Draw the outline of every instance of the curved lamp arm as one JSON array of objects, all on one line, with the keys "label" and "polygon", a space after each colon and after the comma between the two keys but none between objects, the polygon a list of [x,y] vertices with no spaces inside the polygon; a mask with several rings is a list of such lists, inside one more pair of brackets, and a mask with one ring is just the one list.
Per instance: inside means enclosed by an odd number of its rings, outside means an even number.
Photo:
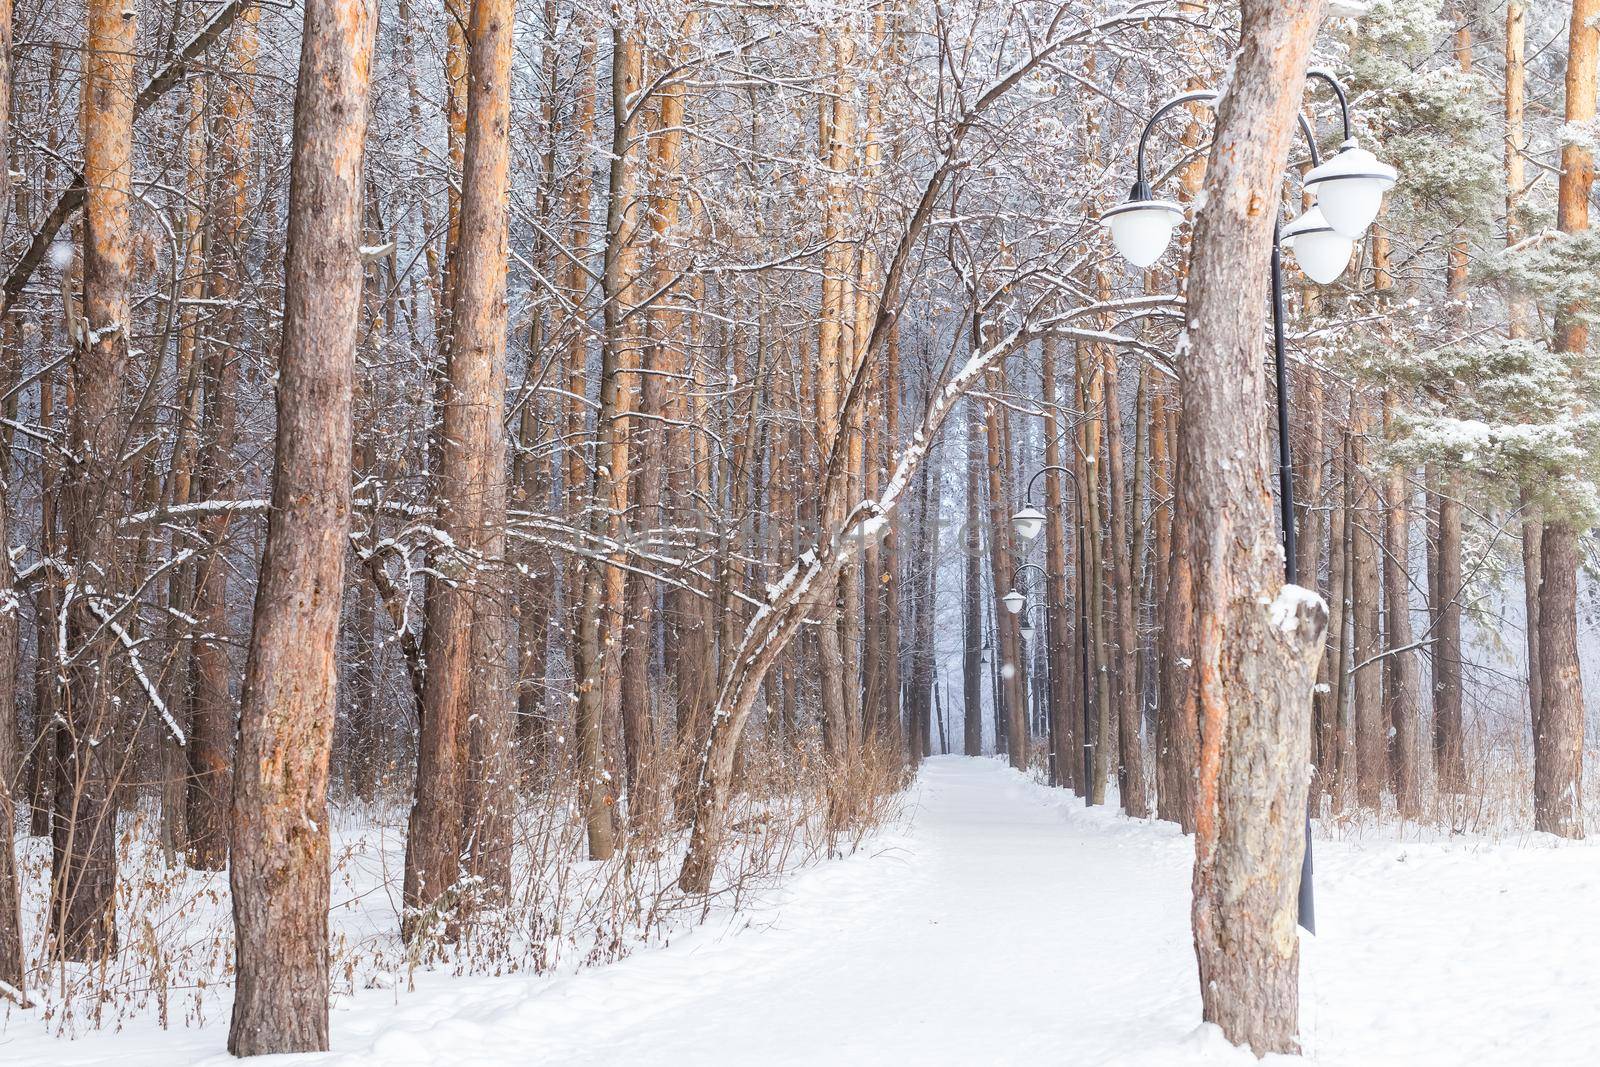
[{"label": "curved lamp arm", "polygon": [[[1153,199],[1147,178],[1146,163],[1147,145],[1151,132],[1158,121],[1177,107],[1190,103],[1204,103],[1214,109],[1219,97],[1216,91],[1192,91],[1171,98],[1155,110],[1147,121],[1140,135],[1136,156],[1136,180],[1130,200]],[[1312,68],[1306,72],[1307,81],[1319,80],[1331,87],[1339,103],[1344,142],[1349,142],[1352,137],[1348,99],[1345,88],[1331,72],[1323,68]],[[1321,162],[1314,133],[1304,113],[1297,110],[1298,124],[1305,137],[1313,167]]]},{"label": "curved lamp arm", "polygon": [[1130,199],[1152,199],[1146,176],[1146,152],[1148,139],[1156,123],[1168,113],[1178,107],[1188,103],[1203,102],[1214,109],[1218,96],[1217,92],[1206,90],[1185,93],[1170,99],[1157,108],[1146,122],[1139,139],[1136,156],[1136,181],[1133,195]]},{"label": "curved lamp arm", "polygon": [[1048,578],[1048,573],[1042,565],[1035,563],[1024,563],[1017,566],[1013,569],[1012,587],[1015,589],[1020,587],[1018,580],[1019,576],[1024,572],[1031,569],[1036,570]]},{"label": "curved lamp arm", "polygon": [[1322,81],[1332,89],[1337,98],[1340,107],[1343,135],[1343,141],[1347,142],[1352,139],[1351,121],[1347,94],[1343,85],[1332,72],[1324,68],[1311,68],[1305,73],[1308,80],[1314,79]]},{"label": "curved lamp arm", "polygon": [[1075,472],[1064,465],[1056,464],[1042,467],[1031,476],[1025,491],[1025,503],[1030,506],[1035,506],[1033,491],[1039,477],[1051,471],[1062,472],[1075,479]]}]

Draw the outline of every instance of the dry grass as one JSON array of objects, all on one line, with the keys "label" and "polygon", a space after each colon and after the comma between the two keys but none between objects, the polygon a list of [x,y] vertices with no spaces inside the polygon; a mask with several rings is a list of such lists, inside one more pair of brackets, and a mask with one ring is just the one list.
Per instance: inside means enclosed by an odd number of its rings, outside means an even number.
[{"label": "dry grass", "polygon": [[[730,813],[730,829],[712,894],[686,897],[675,884],[688,833],[666,810],[637,817],[627,824],[615,856],[603,862],[588,861],[574,775],[558,766],[539,787],[522,792],[515,820],[511,897],[503,901],[461,900],[462,923],[443,907],[408,945],[398,938],[408,799],[403,782],[386,782],[369,801],[348,799],[334,805],[330,968],[335,999],[363,988],[411,988],[422,970],[459,974],[539,973],[610,963],[719,912],[739,909],[753,892],[798,868],[854,849],[893,812],[905,772],[876,745],[865,746],[846,783],[854,816],[843,829],[829,829],[824,764],[815,735],[779,741],[753,733],[746,742],[741,786]],[[37,837],[20,841],[24,918],[35,1016],[61,1036],[147,1018],[164,1027],[197,1027],[225,1020],[227,993],[232,984],[233,951],[228,874],[166,865],[158,845],[153,796],[133,804],[120,823],[119,950],[94,964],[48,962],[45,943],[50,843]],[[445,936],[452,925],[460,930],[456,941]]]}]

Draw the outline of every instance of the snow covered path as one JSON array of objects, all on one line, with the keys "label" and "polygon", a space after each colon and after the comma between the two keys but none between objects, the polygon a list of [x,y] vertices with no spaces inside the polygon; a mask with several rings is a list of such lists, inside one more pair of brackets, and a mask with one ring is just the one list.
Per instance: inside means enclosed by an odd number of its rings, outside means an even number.
[{"label": "snow covered path", "polygon": [[[1187,913],[1192,842],[1170,825],[1132,821],[1030,782],[995,760],[946,757],[928,761],[909,799],[908,818],[853,857],[806,870],[728,923],[713,923],[610,966],[541,978],[426,976],[415,994],[364,990],[332,1015],[333,1053],[261,1062],[326,1067],[645,1065],[1065,1064],[1146,1067],[1257,1063],[1201,1024]],[[1301,1020],[1308,1061],[1345,1067],[1589,1064],[1600,1027],[1600,847],[1533,836],[1511,841],[1397,842],[1318,842],[1318,900],[1322,937],[1306,943]],[[69,1067],[238,1063],[222,1054],[226,1014],[198,1032],[139,1026],[62,1043],[14,1029],[0,1034],[0,1061]]]},{"label": "snow covered path", "polygon": [[[1067,816],[1052,796],[993,761],[952,758],[931,761],[915,795],[910,834],[864,854],[810,871],[770,910],[745,916],[755,929],[635,957],[614,967],[589,971],[482,1023],[539,1062],[601,1064],[1099,1063],[1117,1052],[1178,1040],[1198,1022],[1187,927],[1188,841],[1099,812]],[[416,1036],[430,1050],[462,1049],[463,1034]],[[385,1053],[361,1064],[398,1062]]]}]

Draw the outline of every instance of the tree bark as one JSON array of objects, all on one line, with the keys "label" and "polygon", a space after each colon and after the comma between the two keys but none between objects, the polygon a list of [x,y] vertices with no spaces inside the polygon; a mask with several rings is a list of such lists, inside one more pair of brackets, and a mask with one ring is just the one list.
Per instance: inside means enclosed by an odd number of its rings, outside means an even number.
[{"label": "tree bark", "polygon": [[79,457],[64,479],[65,549],[73,570],[67,614],[67,645],[72,664],[66,677],[64,728],[59,730],[52,889],[52,921],[56,953],[68,960],[91,960],[116,951],[115,895],[116,765],[119,732],[111,651],[95,611],[118,577],[115,518],[124,507],[120,451],[128,423],[120,407],[128,360],[130,257],[131,146],[136,25],[121,2],[93,0],[90,5],[83,108],[85,167],[84,322],[73,365],[74,401],[70,439],[78,444]]},{"label": "tree bark", "polygon": [[233,897],[238,976],[228,1048],[238,1056],[326,1050],[328,1042],[328,980],[329,834],[326,796],[335,702],[334,662],[349,525],[352,396],[362,271],[358,248],[361,230],[362,160],[376,13],[362,0],[307,0],[296,105],[285,273],[285,311],[280,361],[273,496],[242,699],[243,714],[231,828]]},{"label": "tree bark", "polygon": [[[18,646],[19,618],[9,551],[0,554],[0,997],[26,1002],[25,964],[20,913],[20,894],[14,843],[17,798],[23,795],[23,756],[17,714]],[[12,72],[12,0],[0,0],[0,203],[8,200],[11,192],[9,138],[10,92]],[[0,471],[0,546],[10,550],[9,469]],[[0,238],[4,237],[4,222],[0,219]]]},{"label": "tree bark", "polygon": [[[1535,773],[1534,798],[1536,829],[1566,837],[1583,837],[1582,764],[1585,712],[1577,645],[1576,569],[1579,563],[1579,531],[1570,517],[1555,515],[1547,520],[1541,542],[1539,610],[1540,703],[1538,728],[1534,736]],[[1568,127],[1592,122],[1596,113],[1596,75],[1600,52],[1600,0],[1574,0],[1570,14],[1565,116]],[[1581,144],[1570,140],[1562,146],[1557,225],[1565,233],[1581,233],[1589,230],[1589,197],[1595,174],[1593,153]],[[1578,308],[1559,308],[1556,315],[1555,350],[1561,353],[1585,353],[1589,338],[1588,324]]]},{"label": "tree bark", "polygon": [[[1384,580],[1388,623],[1385,653],[1388,666],[1390,686],[1387,716],[1392,733],[1390,751],[1397,810],[1402,817],[1415,819],[1421,815],[1421,738],[1420,673],[1414,648],[1410,612],[1409,558],[1410,554],[1409,486],[1404,468],[1390,467],[1387,475]],[[1393,399],[1386,395],[1384,410],[1386,436],[1393,436]]]},{"label": "tree bark", "polygon": [[1118,665],[1114,672],[1119,744],[1118,782],[1122,806],[1127,815],[1140,819],[1150,814],[1145,794],[1141,736],[1140,694],[1136,683],[1138,648],[1135,606],[1139,596],[1131,548],[1133,539],[1123,455],[1120,393],[1116,352],[1109,346],[1101,347],[1104,378],[1109,533],[1112,559],[1111,579]]},{"label": "tree bark", "polygon": [[[254,107],[251,88],[256,66],[258,9],[251,9],[237,21],[230,44],[230,77],[221,79],[222,101],[211,143],[217,147],[219,191],[213,202],[213,230],[206,244],[210,299],[217,305],[203,371],[205,443],[199,454],[199,499],[227,498],[233,482],[241,328],[238,308],[249,227]],[[230,514],[224,509],[204,522],[206,549],[196,569],[194,607],[198,633],[191,643],[190,774],[186,818],[189,864],[199,869],[222,870],[226,865],[234,722],[227,585],[230,568],[224,554]]]},{"label": "tree bark", "polygon": [[449,362],[437,488],[440,528],[455,548],[437,562],[428,597],[422,718],[416,786],[407,842],[402,933],[408,940],[444,912],[446,936],[453,935],[463,873],[486,877],[489,894],[505,890],[509,878],[510,696],[505,671],[506,631],[494,584],[503,568],[505,505],[505,263],[511,13],[507,0],[473,0],[469,33],[472,41],[469,113],[463,159],[462,232],[453,249]]},{"label": "tree bark", "polygon": [[472,0],[468,37],[468,76],[460,233],[452,260],[455,283],[451,307],[451,375],[461,402],[470,408],[466,455],[472,459],[470,494],[480,502],[472,543],[479,559],[472,590],[469,710],[465,721],[466,789],[462,810],[464,854],[477,888],[474,899],[493,905],[502,904],[511,890],[513,687],[509,669],[511,611],[500,590],[505,587],[508,437],[504,414],[506,392],[508,195],[510,140],[510,88],[515,10],[513,0]]},{"label": "tree bark", "polygon": [[976,404],[971,404],[966,411],[967,438],[964,459],[966,470],[966,515],[964,527],[963,668],[963,695],[964,717],[963,753],[968,756],[983,755],[982,649],[980,480],[980,422]]},{"label": "tree bark", "polygon": [[1327,612],[1316,595],[1283,585],[1283,555],[1272,514],[1268,461],[1261,442],[1265,399],[1262,342],[1273,218],[1309,53],[1321,16],[1320,0],[1243,0],[1240,42],[1230,89],[1221,104],[1195,232],[1188,317],[1191,351],[1180,363],[1186,408],[1178,447],[1185,466],[1182,506],[1199,519],[1190,532],[1195,568],[1198,683],[1201,743],[1193,918],[1204,1017],[1236,1044],[1248,1044],[1257,1055],[1297,1050],[1298,954],[1294,922],[1304,838],[1311,693]]},{"label": "tree bark", "polygon": [[1356,481],[1353,502],[1347,513],[1351,543],[1352,589],[1350,610],[1353,622],[1352,653],[1349,669],[1353,676],[1354,773],[1356,800],[1364,809],[1380,811],[1387,777],[1386,728],[1382,704],[1382,682],[1383,662],[1381,658],[1379,549],[1375,525],[1377,495],[1366,472],[1365,413],[1352,416],[1351,477]]}]

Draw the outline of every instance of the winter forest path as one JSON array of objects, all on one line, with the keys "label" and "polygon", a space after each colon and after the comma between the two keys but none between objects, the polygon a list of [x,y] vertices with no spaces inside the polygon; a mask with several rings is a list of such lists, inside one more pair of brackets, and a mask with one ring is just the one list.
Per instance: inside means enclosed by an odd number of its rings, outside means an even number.
[{"label": "winter forest path", "polygon": [[335,1016],[335,1045],[368,1050],[332,1059],[341,1065],[472,1064],[688,1065],[1098,1063],[1134,1050],[1175,1047],[1200,1021],[1188,927],[1189,841],[1168,828],[1134,823],[1024,780],[997,760],[941,757],[929,761],[908,797],[905,823],[846,860],[818,865],[742,914],[737,930],[707,928],[668,947],[557,981],[514,1003],[417,1004],[401,1002],[403,1021],[382,1033],[341,1043]]},{"label": "winter forest path", "polygon": [[[929,759],[906,798],[906,817],[850,858],[816,865],[756,900],[730,925],[717,921],[612,965],[561,976],[446,979],[400,995],[365,990],[333,1017],[333,1053],[270,1063],[347,1067],[526,1067],[530,1065],[748,1067],[791,1065],[1067,1064],[1076,1067],[1178,1067],[1259,1062],[1201,1023],[1188,909],[1193,843],[1168,824],[1135,821],[1024,779],[995,759]],[[1302,1035],[1313,1062],[1350,1067],[1589,1064],[1600,1023],[1600,847],[1545,839],[1396,842],[1391,832],[1364,840],[1318,842],[1320,938],[1307,942],[1302,981]],[[208,1030],[187,1039],[217,1049],[222,1034]],[[205,1067],[239,1062],[213,1053]],[[180,1055],[147,1062],[193,1063]]]}]

